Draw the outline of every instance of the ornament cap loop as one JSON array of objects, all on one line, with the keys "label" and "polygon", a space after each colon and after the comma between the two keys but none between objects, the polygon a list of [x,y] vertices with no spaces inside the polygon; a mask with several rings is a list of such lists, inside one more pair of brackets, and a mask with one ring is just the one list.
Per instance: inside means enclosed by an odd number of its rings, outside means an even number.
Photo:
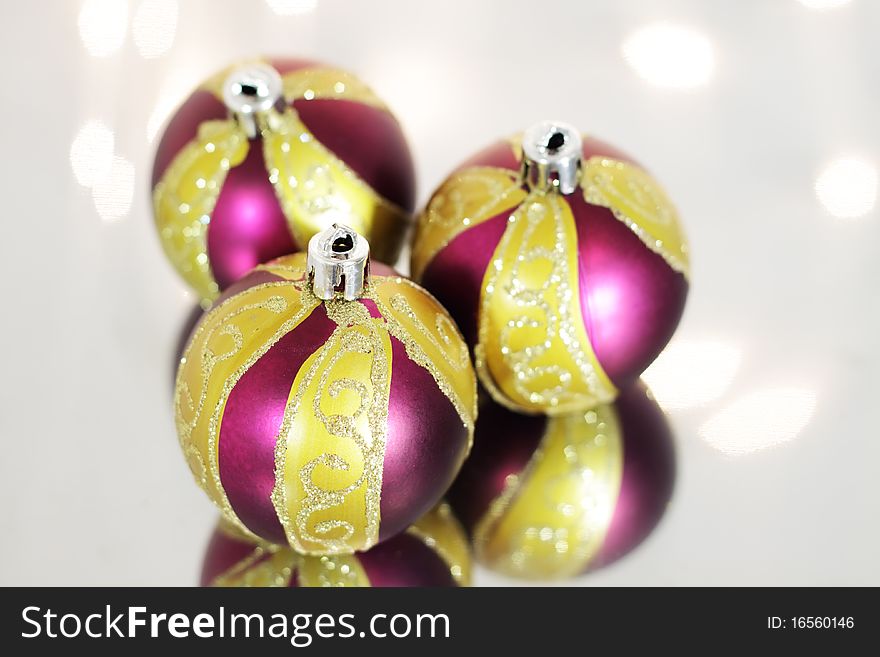
[{"label": "ornament cap loop", "polygon": [[522,141],[523,157],[522,180],[533,190],[550,191],[555,188],[563,194],[571,194],[576,190],[579,182],[582,156],[582,140],[578,131],[572,125],[555,121],[543,121],[532,126],[524,132]]},{"label": "ornament cap loop", "polygon": [[307,259],[308,276],[314,293],[319,299],[328,300],[340,297],[350,301],[361,297],[367,286],[369,274],[369,245],[367,240],[349,227],[339,223],[335,223],[313,237],[309,240]]},{"label": "ornament cap loop", "polygon": [[268,64],[252,63],[235,68],[226,79],[223,85],[223,97],[224,103],[245,131],[249,139],[255,139],[260,129],[271,126],[272,119],[277,116],[277,108],[283,96],[283,85],[281,77],[277,70]]}]

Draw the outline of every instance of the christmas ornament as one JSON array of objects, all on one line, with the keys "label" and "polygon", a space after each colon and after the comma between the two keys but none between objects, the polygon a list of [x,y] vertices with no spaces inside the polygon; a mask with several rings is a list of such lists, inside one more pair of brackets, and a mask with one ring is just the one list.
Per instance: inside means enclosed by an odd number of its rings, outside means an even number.
[{"label": "christmas ornament", "polygon": [[448,314],[430,295],[386,266],[369,262],[367,240],[344,226],[333,225],[310,240],[308,254],[294,254],[260,266],[226,291],[198,324],[180,363],[175,393],[175,416],[181,444],[196,479],[232,525],[252,539],[288,544],[302,554],[332,555],[363,551],[405,529],[438,502],[454,479],[470,447],[476,408],[476,382],[464,341]]},{"label": "christmas ornament", "polygon": [[340,217],[371,241],[375,258],[385,262],[396,262],[414,204],[414,174],[411,156],[400,126],[379,98],[353,75],[315,62],[300,60],[262,60],[242,63],[213,76],[197,89],[170,120],[156,152],[152,178],[154,214],[163,248],[176,269],[204,300],[209,300],[261,262],[305,248],[309,238]]},{"label": "christmas ornament", "polygon": [[412,274],[450,310],[473,349],[479,378],[498,402],[520,412],[566,414],[612,400],[618,387],[634,381],[668,343],[682,313],[688,288],[688,248],[674,207],[657,183],[626,155],[562,123],[545,122],[532,127],[520,138],[495,144],[461,166],[436,190],[419,222],[412,250]]},{"label": "christmas ornament", "polygon": [[263,543],[258,545],[249,541],[227,523],[221,521],[211,538],[203,565],[200,585],[238,587],[250,586],[309,587],[313,586],[438,587],[470,585],[471,560],[466,536],[446,504],[442,504],[424,516],[407,530],[364,552],[354,555],[310,556],[300,555],[288,547]]},{"label": "christmas ornament", "polygon": [[675,466],[671,434],[662,412],[641,382],[622,389],[616,402],[582,413],[551,417],[518,415],[488,400],[481,404],[474,449],[447,498],[472,538],[476,558],[491,568],[510,575],[531,578],[558,578],[571,576],[605,565],[631,550],[649,534],[661,517],[672,494]]}]

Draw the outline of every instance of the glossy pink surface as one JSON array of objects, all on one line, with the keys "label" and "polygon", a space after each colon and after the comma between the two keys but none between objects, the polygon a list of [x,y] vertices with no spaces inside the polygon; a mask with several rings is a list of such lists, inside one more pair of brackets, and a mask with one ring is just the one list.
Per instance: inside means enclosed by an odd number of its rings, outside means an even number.
[{"label": "glossy pink surface", "polygon": [[620,419],[623,436],[624,463],[620,494],[602,547],[591,564],[591,568],[601,567],[621,557],[642,543],[659,523],[672,497],[676,474],[676,463],[674,439],[664,414],[655,401],[647,396],[647,388],[639,382],[622,390],[615,404]]},{"label": "glossy pink surface", "polygon": [[[660,256],[649,249],[628,227],[605,208],[587,204],[579,192],[567,197],[576,225],[578,237],[578,267],[580,298],[586,329],[597,357],[605,372],[618,387],[634,382],[663,349],[676,329],[683,312],[689,286],[683,275],[672,269]],[[605,156],[637,165],[630,156],[597,139],[585,138],[583,149],[584,160],[597,156]]]},{"label": "glossy pink surface", "polygon": [[451,574],[449,567],[437,553],[416,537],[406,534],[399,534],[358,556],[372,587],[453,587],[457,585]]},{"label": "glossy pink surface", "polygon": [[211,93],[207,91],[197,90],[185,101],[171,118],[166,126],[155,152],[151,183],[151,192],[175,157],[186,144],[197,136],[199,127],[203,122],[211,120],[219,120],[228,118],[228,112],[224,104]]},{"label": "glossy pink surface", "polygon": [[648,249],[629,227],[614,217],[609,209],[587,204],[580,195],[571,195],[569,201],[575,220],[578,237],[578,273],[580,300],[586,330],[597,358],[608,376],[618,387],[632,383],[660,353],[674,333],[683,312],[688,286],[683,276],[671,268],[659,255]]},{"label": "glossy pink surface", "polygon": [[257,535],[275,542],[286,542],[285,535],[270,498],[275,481],[275,446],[285,410],[295,378],[305,360],[323,345],[336,327],[321,304],[297,328],[286,334],[249,368],[232,389],[223,412],[218,441],[218,456],[221,480],[232,508],[243,523]]},{"label": "glossy pink surface", "polygon": [[520,160],[509,141],[503,140],[499,140],[490,145],[471,156],[454,170],[459,171],[472,167],[483,166],[503,168],[518,172],[520,168]]},{"label": "glossy pink surface", "polygon": [[403,133],[396,119],[388,112],[360,103],[341,100],[320,99],[306,100],[295,101],[294,106],[303,122],[319,141],[345,163],[381,196],[389,200],[410,213],[415,209],[415,171],[411,153]]},{"label": "glossy pink surface", "polygon": [[454,238],[432,259],[423,272],[420,283],[435,296],[455,320],[470,348],[476,344],[478,335],[478,313],[483,281],[496,247],[504,232],[510,212],[506,211],[465,231]]},{"label": "glossy pink surface", "polygon": [[381,500],[380,541],[403,530],[438,503],[453,481],[463,460],[467,444],[467,431],[452,404],[439,388],[429,372],[409,358],[402,343],[392,336],[392,371]]},{"label": "glossy pink surface", "polygon": [[268,179],[262,149],[262,142],[252,142],[247,156],[243,162],[229,171],[213,211],[207,233],[208,256],[214,276],[221,290],[242,277],[258,264],[298,250],[290,232],[273,187]]},{"label": "glossy pink surface", "polygon": [[203,559],[200,577],[200,586],[205,587],[210,586],[215,579],[251,554],[255,548],[252,544],[232,537],[219,529],[215,529],[210,538]]},{"label": "glossy pink surface", "polygon": [[529,462],[544,433],[547,421],[545,417],[534,415],[529,416],[516,414],[497,404],[485,394],[481,397],[473,448],[453,486],[446,497],[466,531],[471,533],[490,505],[504,491],[507,476],[520,474]]}]

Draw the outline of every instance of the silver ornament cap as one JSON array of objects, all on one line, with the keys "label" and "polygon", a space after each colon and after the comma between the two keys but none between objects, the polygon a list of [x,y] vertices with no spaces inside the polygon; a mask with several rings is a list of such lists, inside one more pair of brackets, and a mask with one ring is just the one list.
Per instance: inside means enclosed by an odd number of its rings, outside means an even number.
[{"label": "silver ornament cap", "polygon": [[255,139],[261,126],[261,119],[266,125],[283,97],[283,85],[281,77],[277,70],[268,64],[260,63],[252,63],[237,67],[227,76],[222,89],[224,103],[229,111],[234,115],[250,139]]},{"label": "silver ornament cap", "polygon": [[319,299],[328,300],[340,297],[350,301],[360,298],[364,292],[368,281],[369,271],[369,244],[367,240],[349,227],[339,223],[335,223],[311,238],[308,245],[307,262],[307,269],[313,292]]},{"label": "silver ornament cap", "polygon": [[531,190],[550,191],[556,189],[563,194],[571,194],[577,189],[580,177],[580,168],[582,157],[582,139],[577,129],[566,123],[555,121],[543,121],[533,125],[525,131],[522,138],[523,160],[523,180]]}]

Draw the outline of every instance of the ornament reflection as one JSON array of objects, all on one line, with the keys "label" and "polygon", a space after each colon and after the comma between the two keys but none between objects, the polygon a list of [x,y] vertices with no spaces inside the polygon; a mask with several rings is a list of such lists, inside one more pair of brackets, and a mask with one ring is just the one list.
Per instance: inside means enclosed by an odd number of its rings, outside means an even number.
[{"label": "ornament reflection", "polygon": [[489,568],[508,575],[530,579],[568,578],[614,562],[641,544],[659,523],[671,498],[675,477],[675,454],[673,438],[664,415],[645,386],[639,383],[623,388],[617,401],[584,413],[552,417],[518,415],[485,398],[480,407],[472,453],[447,497],[471,538],[476,558]]}]

